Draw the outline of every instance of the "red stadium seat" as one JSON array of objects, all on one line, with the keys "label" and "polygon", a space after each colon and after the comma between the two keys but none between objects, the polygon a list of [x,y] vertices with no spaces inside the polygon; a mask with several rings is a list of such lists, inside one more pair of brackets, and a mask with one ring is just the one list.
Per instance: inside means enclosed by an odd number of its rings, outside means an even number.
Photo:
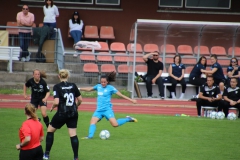
[{"label": "red stadium seat", "polygon": [[116,64],[120,64],[127,63],[129,60],[129,56],[125,54],[121,53],[118,53],[114,54],[113,58],[114,60],[115,65]]},{"label": "red stadium seat", "polygon": [[97,62],[102,64],[107,63],[112,63],[112,55],[108,52],[100,52],[97,56]]},{"label": "red stadium seat", "polygon": [[[201,46],[199,47],[200,51],[200,55],[203,56],[210,56],[209,48],[206,46]],[[194,48],[194,52],[197,56],[198,52],[198,46],[195,46]]]},{"label": "red stadium seat", "polygon": [[101,49],[95,49],[95,51],[100,52],[109,52],[109,48],[107,43],[105,42],[97,42],[101,45]]},{"label": "red stadium seat", "polygon": [[190,74],[190,73],[194,67],[195,66],[188,66],[187,68],[186,66],[185,72],[186,74]]},{"label": "red stadium seat", "polygon": [[115,39],[113,28],[112,26],[101,26],[100,31],[100,39]]},{"label": "red stadium seat", "polygon": [[146,55],[146,53],[148,53],[156,51],[160,52],[159,51],[158,45],[154,44],[145,44],[144,47],[144,49],[143,49]]},{"label": "red stadium seat", "polygon": [[193,51],[191,46],[189,45],[179,45],[177,48],[177,50],[178,54],[183,55],[193,55]]},{"label": "red stadium seat", "polygon": [[39,23],[38,27],[43,27],[45,25],[43,23]]},{"label": "red stadium seat", "polygon": [[[134,44],[133,43],[130,43],[127,45],[127,49],[128,53],[134,53]],[[141,44],[137,43],[136,44],[136,53],[138,53],[142,54],[143,52]]]},{"label": "red stadium seat", "polygon": [[233,51],[234,53],[234,54],[235,57],[240,56],[240,47],[234,47],[234,51],[233,49],[231,46],[228,50],[228,55],[231,56],[233,55]]},{"label": "red stadium seat", "polygon": [[111,52],[121,52],[126,53],[126,49],[124,44],[121,42],[113,42],[112,44],[111,42],[110,48]]},{"label": "red stadium seat", "polygon": [[220,46],[213,46],[211,49],[211,54],[216,54],[218,56],[226,56],[226,51],[224,47]]},{"label": "red stadium seat", "polygon": [[102,64],[101,67],[101,74],[110,73],[114,71],[116,72],[115,66],[112,64]]},{"label": "red stadium seat", "polygon": [[81,62],[86,63],[86,62],[90,62],[95,63],[96,61],[95,56],[92,52],[88,52],[85,51],[81,52],[80,57]]},{"label": "red stadium seat", "polygon": [[[141,55],[136,55],[135,62],[138,63],[144,63],[145,65],[145,62],[142,57]],[[129,62],[133,62],[134,60],[134,58],[132,54],[130,55],[129,56]]]},{"label": "red stadium seat", "polygon": [[99,72],[97,64],[91,63],[85,63],[83,67],[84,76],[96,76],[100,73]]},{"label": "red stadium seat", "polygon": [[[6,29],[10,35],[18,35],[19,33],[19,29],[17,28],[6,28]],[[17,25],[18,27],[17,22],[7,22],[6,26],[11,27],[17,27]]]},{"label": "red stadium seat", "polygon": [[[174,45],[170,44],[166,44],[165,49],[166,56],[168,54],[176,54],[176,49]],[[164,45],[162,45],[161,48],[161,53],[165,52],[164,51]]]},{"label": "red stadium seat", "polygon": [[120,64],[117,69],[118,70],[118,74],[128,74],[129,72],[129,66],[126,64]]},{"label": "red stadium seat", "polygon": [[98,31],[98,27],[97,26],[87,25],[85,27],[84,34],[84,38],[89,39],[99,39]]},{"label": "red stadium seat", "polygon": [[196,58],[182,58],[182,63],[185,65],[195,65],[197,62]]},{"label": "red stadium seat", "polygon": [[135,70],[137,72],[147,72],[147,65],[136,65]]}]

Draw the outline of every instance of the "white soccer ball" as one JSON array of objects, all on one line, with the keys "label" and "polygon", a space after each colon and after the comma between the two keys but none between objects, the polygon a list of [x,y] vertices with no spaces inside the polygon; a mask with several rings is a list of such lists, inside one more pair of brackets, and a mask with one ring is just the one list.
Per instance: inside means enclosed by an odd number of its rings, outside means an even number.
[{"label": "white soccer ball", "polygon": [[211,112],[209,117],[212,119],[216,119],[216,116],[217,112],[213,111]]},{"label": "white soccer ball", "polygon": [[102,130],[99,135],[99,137],[103,140],[105,140],[109,138],[110,136],[110,132],[107,130]]},{"label": "white soccer ball", "polygon": [[235,113],[231,112],[230,112],[227,117],[227,119],[232,120],[236,120],[237,117]]},{"label": "white soccer ball", "polygon": [[221,111],[219,112],[217,112],[216,117],[216,119],[224,119],[225,118],[225,114]]}]

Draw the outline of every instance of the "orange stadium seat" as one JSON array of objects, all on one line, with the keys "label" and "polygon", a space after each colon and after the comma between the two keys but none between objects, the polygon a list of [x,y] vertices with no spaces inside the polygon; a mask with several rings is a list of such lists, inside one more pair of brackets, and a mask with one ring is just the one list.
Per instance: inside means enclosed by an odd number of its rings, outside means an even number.
[{"label": "orange stadium seat", "polygon": [[[199,47],[200,51],[200,55],[203,56],[210,56],[209,48],[206,46],[201,46]],[[195,46],[194,48],[194,52],[197,56],[198,52],[198,46]]]},{"label": "orange stadium seat", "polygon": [[[166,56],[168,54],[174,54],[175,56],[176,52],[176,49],[174,45],[170,44],[166,44],[165,49]],[[164,51],[164,45],[162,45],[161,48],[161,53],[165,52]]]},{"label": "orange stadium seat", "polygon": [[182,63],[185,65],[195,65],[197,62],[196,58],[183,58],[182,56]]},{"label": "orange stadium seat", "polygon": [[[136,55],[135,62],[139,64],[140,63],[144,63],[145,65],[145,62],[142,57],[144,57],[140,55]],[[129,62],[133,62],[134,61],[134,57],[131,55],[129,55]]]},{"label": "orange stadium seat", "polygon": [[84,76],[96,76],[100,73],[99,72],[97,64],[91,63],[85,63],[83,67]]},{"label": "orange stadium seat", "polygon": [[129,56],[125,54],[121,53],[118,53],[114,54],[113,58],[114,60],[115,65],[116,64],[120,64],[127,63],[129,60]]},{"label": "orange stadium seat", "polygon": [[99,54],[98,52],[97,58],[97,62],[101,64],[108,63],[112,63],[112,54],[111,56],[109,52],[100,52]]},{"label": "orange stadium seat", "polygon": [[186,66],[185,72],[186,74],[190,74],[190,73],[192,70],[194,66],[188,66],[187,68]]},{"label": "orange stadium seat", "polygon": [[95,51],[100,52],[109,52],[109,47],[107,43],[105,42],[97,42],[101,45],[101,49],[95,49]]},{"label": "orange stadium seat", "polygon": [[97,26],[87,25],[85,27],[84,34],[84,38],[89,39],[99,39],[98,31],[98,27]]},{"label": "orange stadium seat", "polygon": [[80,58],[81,62],[86,63],[87,62],[91,62],[95,63],[96,62],[95,55],[91,52],[83,51],[82,53],[81,51]]},{"label": "orange stadium seat", "polygon": [[135,71],[138,72],[147,72],[147,65],[142,65],[140,64],[135,66]]},{"label": "orange stadium seat", "polygon": [[[18,28],[6,28],[6,29],[10,35],[18,35],[19,33],[18,29],[19,30]],[[17,27],[17,25],[18,27],[17,22],[7,22],[6,26],[9,27]]]},{"label": "orange stadium seat", "polygon": [[124,43],[120,42],[113,42],[112,44],[111,42],[110,48],[111,52],[121,52],[126,53],[126,49]]},{"label": "orange stadium seat", "polygon": [[43,23],[39,23],[38,27],[43,27],[45,25]]},{"label": "orange stadium seat", "polygon": [[233,49],[233,47],[230,47],[228,50],[228,55],[231,56],[233,55],[233,51],[234,52],[234,54],[235,57],[240,56],[240,47],[234,47],[234,50]]},{"label": "orange stadium seat", "polygon": [[[128,53],[134,53],[134,44],[133,43],[130,43],[127,45],[127,49]],[[138,53],[142,54],[143,52],[141,44],[137,43],[136,44],[136,53]]]},{"label": "orange stadium seat", "polygon": [[118,74],[128,74],[129,72],[129,66],[126,64],[122,64],[118,65],[117,71],[118,69]]},{"label": "orange stadium seat", "polygon": [[149,43],[150,44],[145,44],[143,49],[146,55],[147,52],[148,53],[156,51],[158,51],[159,53],[159,49],[157,44],[153,44]]},{"label": "orange stadium seat", "polygon": [[211,54],[216,54],[218,56],[226,56],[226,51],[224,47],[220,46],[213,46],[211,49]]},{"label": "orange stadium seat", "polygon": [[100,31],[100,39],[115,39],[113,28],[112,26],[101,26]]},{"label": "orange stadium seat", "polygon": [[178,54],[183,55],[193,55],[193,51],[191,46],[189,45],[179,45],[177,48],[177,50]]},{"label": "orange stadium seat", "polygon": [[112,64],[102,64],[101,67],[101,74],[111,73],[111,72],[115,71],[116,73],[116,69],[114,65]]}]

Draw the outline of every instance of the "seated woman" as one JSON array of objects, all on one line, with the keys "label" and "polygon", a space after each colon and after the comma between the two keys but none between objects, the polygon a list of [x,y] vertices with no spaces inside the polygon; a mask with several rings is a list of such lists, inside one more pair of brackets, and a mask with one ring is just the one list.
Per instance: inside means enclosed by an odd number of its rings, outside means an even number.
[{"label": "seated woman", "polygon": [[226,85],[230,86],[230,82],[231,78],[237,78],[237,82],[238,82],[237,86],[240,86],[240,66],[238,66],[238,61],[236,57],[233,57],[232,59],[231,57],[230,64],[227,69],[227,81]]},{"label": "seated woman", "polygon": [[197,86],[196,89],[196,95],[198,94],[198,90],[200,86],[202,86],[205,82],[206,84],[206,74],[202,73],[201,71],[202,69],[205,70],[207,65],[207,61],[206,57],[202,56],[199,60],[197,64],[194,67],[191,72],[189,76],[189,83]]},{"label": "seated woman", "polygon": [[217,55],[214,54],[210,56],[211,62],[212,64],[210,72],[209,70],[205,70],[203,69],[200,71],[206,74],[211,75],[212,75],[214,79],[214,83],[217,85],[219,85],[219,90],[220,88],[221,94],[222,94],[224,90],[224,85],[226,81],[225,77],[223,73],[222,67],[221,66],[217,61]]},{"label": "seated woman", "polygon": [[169,67],[169,71],[170,81],[172,84],[171,88],[170,89],[171,95],[173,99],[176,99],[175,93],[176,91],[176,87],[177,83],[181,83],[182,87],[182,93],[179,99],[183,99],[186,88],[186,83],[184,77],[185,65],[181,63],[181,59],[180,55],[176,55],[173,59],[174,64],[173,62]]},{"label": "seated woman", "polygon": [[81,20],[80,19],[79,13],[76,11],[75,11],[72,16],[72,19],[69,20],[69,27],[70,31],[69,31],[71,36],[74,40],[74,44],[73,46],[75,46],[75,44],[81,40],[82,35],[83,21]]}]

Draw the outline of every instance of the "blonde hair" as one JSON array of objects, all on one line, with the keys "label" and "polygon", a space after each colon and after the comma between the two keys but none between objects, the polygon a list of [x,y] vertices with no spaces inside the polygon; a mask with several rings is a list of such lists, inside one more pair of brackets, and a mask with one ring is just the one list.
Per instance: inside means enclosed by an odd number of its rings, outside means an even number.
[{"label": "blonde hair", "polygon": [[40,77],[43,78],[47,78],[46,72],[44,71],[40,71],[39,69],[35,69],[33,72],[33,75],[35,71],[39,71],[40,73]]},{"label": "blonde hair", "polygon": [[34,120],[38,120],[38,118],[35,112],[35,106],[34,108],[33,104],[29,103],[27,103],[25,107],[25,114],[29,116]]},{"label": "blonde hair", "polygon": [[70,74],[68,70],[66,69],[61,69],[59,72],[59,76],[61,79],[65,79],[71,76],[70,75]]}]

